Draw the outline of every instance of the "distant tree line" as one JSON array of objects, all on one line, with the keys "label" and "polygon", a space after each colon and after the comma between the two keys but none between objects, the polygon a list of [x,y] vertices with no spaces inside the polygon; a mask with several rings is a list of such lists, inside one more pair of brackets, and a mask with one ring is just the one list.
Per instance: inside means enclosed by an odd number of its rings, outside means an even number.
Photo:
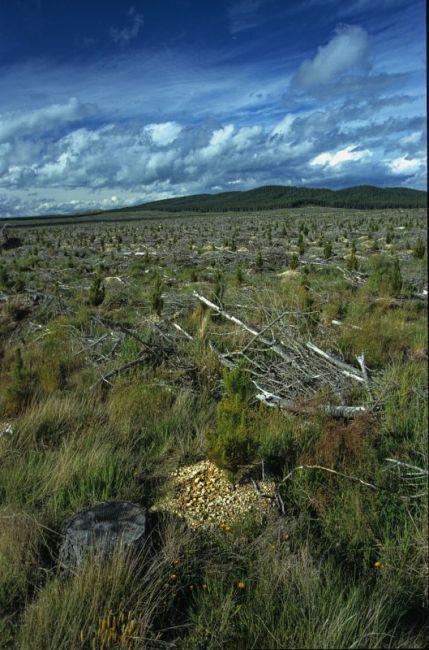
[{"label": "distant tree line", "polygon": [[173,212],[184,211],[218,212],[235,211],[263,210],[312,206],[352,209],[420,208],[425,208],[427,204],[427,192],[405,188],[382,188],[366,185],[342,189],[337,191],[326,189],[280,186],[267,186],[243,192],[227,192],[216,194],[203,194],[162,200],[143,204],[132,208],[142,210],[156,210]]}]

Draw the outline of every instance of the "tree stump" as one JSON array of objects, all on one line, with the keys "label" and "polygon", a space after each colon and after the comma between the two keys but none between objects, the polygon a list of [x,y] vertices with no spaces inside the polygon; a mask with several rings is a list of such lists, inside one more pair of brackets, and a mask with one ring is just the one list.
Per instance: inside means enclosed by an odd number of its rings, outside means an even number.
[{"label": "tree stump", "polygon": [[82,565],[87,555],[96,556],[104,556],[118,549],[131,547],[142,541],[146,528],[146,509],[136,503],[119,501],[117,502],[104,502],[92,508],[77,514],[66,522],[64,530],[64,536],[59,555],[60,563],[67,569],[77,568]]}]

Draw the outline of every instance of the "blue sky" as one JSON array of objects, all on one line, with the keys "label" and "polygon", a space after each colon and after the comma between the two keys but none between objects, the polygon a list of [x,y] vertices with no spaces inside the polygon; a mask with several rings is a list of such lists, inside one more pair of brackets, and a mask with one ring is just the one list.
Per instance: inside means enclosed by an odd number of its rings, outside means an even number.
[{"label": "blue sky", "polygon": [[0,0],[0,216],[65,212],[114,207],[178,195],[245,189],[270,183],[338,188],[360,183],[421,188],[426,187],[426,80],[425,5],[421,0],[155,0],[12,0]]}]

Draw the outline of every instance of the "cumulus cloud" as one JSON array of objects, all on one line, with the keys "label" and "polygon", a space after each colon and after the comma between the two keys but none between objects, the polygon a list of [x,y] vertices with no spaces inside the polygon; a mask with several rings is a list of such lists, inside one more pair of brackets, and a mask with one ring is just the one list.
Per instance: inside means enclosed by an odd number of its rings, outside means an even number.
[{"label": "cumulus cloud", "polygon": [[293,79],[293,84],[303,89],[320,86],[335,80],[343,73],[363,64],[367,61],[369,53],[369,40],[367,32],[359,26],[345,26],[338,29],[335,35],[327,45],[319,47],[315,58],[304,60]]},{"label": "cumulus cloud", "polygon": [[138,13],[132,5],[127,13],[129,20],[129,25],[120,29],[113,26],[110,31],[110,35],[114,43],[124,46],[137,37],[144,23],[143,15]]},{"label": "cumulus cloud", "polygon": [[408,158],[406,156],[402,156],[392,160],[393,161],[388,162],[388,166],[393,174],[398,175],[412,175],[419,171],[423,161],[418,159]]},{"label": "cumulus cloud", "polygon": [[159,123],[155,123],[147,125],[145,129],[150,135],[154,143],[161,146],[165,146],[171,144],[178,136],[182,130],[181,126],[175,122],[168,121],[170,122]]},{"label": "cumulus cloud", "polygon": [[75,99],[64,103],[13,115],[0,116],[4,141],[0,143],[0,215],[75,212],[135,203],[178,195],[225,190],[234,186],[244,189],[266,184],[284,184],[334,187],[367,183],[386,185],[409,182],[415,187],[424,186],[424,123],[421,118],[383,118],[381,111],[377,123],[360,122],[356,117],[366,111],[364,104],[355,112],[352,106],[336,104],[324,110],[315,109],[279,115],[271,122],[247,125],[237,121],[224,123],[213,118],[196,122],[123,120],[92,120],[78,121],[86,109]]},{"label": "cumulus cloud", "polygon": [[272,131],[272,135],[286,136],[290,131],[295,119],[295,115],[287,114],[281,121],[276,124]]},{"label": "cumulus cloud", "polygon": [[370,150],[356,150],[356,145],[349,145],[348,147],[334,152],[324,152],[317,155],[310,161],[310,165],[315,166],[322,166],[335,167],[343,165],[345,163],[350,162],[359,161],[371,155]]},{"label": "cumulus cloud", "polygon": [[225,148],[228,141],[231,137],[234,130],[234,125],[230,124],[226,126],[215,130],[212,134],[208,145],[204,147],[200,150],[199,154],[202,159],[210,159],[220,154]]},{"label": "cumulus cloud", "polygon": [[5,142],[21,135],[28,135],[41,134],[57,127],[81,120],[95,113],[96,109],[94,105],[81,103],[76,98],[72,98],[64,104],[54,104],[38,109],[27,111],[19,111],[2,115],[0,123],[0,142]]}]

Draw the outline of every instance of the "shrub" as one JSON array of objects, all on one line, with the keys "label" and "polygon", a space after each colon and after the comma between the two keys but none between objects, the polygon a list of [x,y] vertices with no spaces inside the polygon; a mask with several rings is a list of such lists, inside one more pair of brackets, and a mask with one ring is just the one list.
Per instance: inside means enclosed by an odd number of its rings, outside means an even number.
[{"label": "shrub", "polygon": [[426,252],[426,247],[422,238],[420,237],[419,237],[414,247],[413,252],[414,256],[418,259],[422,259],[424,256]]},{"label": "shrub", "polygon": [[252,427],[253,412],[249,408],[249,400],[253,391],[253,387],[243,366],[239,366],[233,370],[224,374],[224,386],[225,392],[224,396],[217,406],[217,414],[216,429],[211,431],[207,436],[207,444],[209,457],[220,467],[235,473],[242,467],[248,465],[254,460],[257,449],[257,442]]},{"label": "shrub", "polygon": [[4,265],[0,265],[0,288],[3,289],[8,289],[12,286],[12,282],[9,271],[8,270]]},{"label": "shrub", "polygon": [[332,243],[331,241],[327,241],[324,246],[323,250],[324,258],[327,260],[331,258],[332,256],[333,250]]},{"label": "shrub", "polygon": [[98,273],[94,279],[89,291],[89,295],[88,300],[89,304],[93,306],[98,306],[102,304],[104,300],[105,296],[105,287],[101,277]]},{"label": "shrub", "polygon": [[347,258],[347,266],[348,270],[352,271],[356,271],[359,269],[359,265],[357,257],[354,251],[352,251],[350,255]]},{"label": "shrub", "polygon": [[243,283],[244,279],[244,274],[243,270],[241,266],[237,266],[235,275],[236,281],[239,286]]},{"label": "shrub", "polygon": [[385,255],[374,255],[371,260],[371,271],[367,286],[374,291],[391,295],[395,295],[400,292],[403,284],[399,261],[397,258],[392,259],[392,258]]},{"label": "shrub", "polygon": [[210,458],[220,467],[228,470],[235,474],[240,468],[249,464],[254,460],[257,447],[257,443],[250,429],[250,421],[237,394],[223,399],[219,404],[217,410],[217,421],[216,430],[208,435],[208,453]]},{"label": "shrub", "polygon": [[224,276],[221,271],[217,270],[215,274],[214,281],[214,285],[213,290],[211,296],[211,300],[220,306],[222,302],[226,287],[226,284]]},{"label": "shrub", "polygon": [[394,295],[400,293],[401,289],[402,289],[403,283],[399,262],[398,258],[395,258],[393,264],[390,283],[391,283],[391,288]]},{"label": "shrub", "polygon": [[225,391],[227,395],[237,395],[242,403],[246,404],[254,393],[254,389],[244,365],[242,364],[230,371],[225,371],[223,375],[223,383]]},{"label": "shrub", "polygon": [[293,254],[290,260],[290,261],[289,265],[291,270],[296,270],[298,266],[299,260],[298,256],[295,254]]},{"label": "shrub", "polygon": [[5,388],[1,402],[2,409],[5,415],[17,415],[29,398],[30,394],[30,380],[28,372],[24,367],[21,351],[18,347],[15,352],[15,358],[10,372],[5,384]]},{"label": "shrub", "polygon": [[153,286],[150,295],[151,310],[159,316],[160,316],[164,305],[163,297],[162,296],[163,286],[162,279],[158,273],[155,277]]}]

